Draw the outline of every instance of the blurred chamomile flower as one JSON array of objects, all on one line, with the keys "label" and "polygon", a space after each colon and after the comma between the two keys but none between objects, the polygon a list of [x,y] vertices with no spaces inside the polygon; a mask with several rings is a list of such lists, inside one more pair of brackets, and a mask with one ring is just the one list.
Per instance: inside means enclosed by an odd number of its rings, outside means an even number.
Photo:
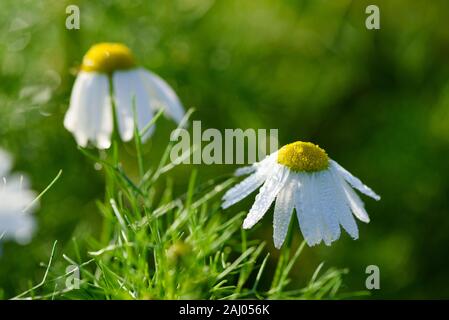
[{"label": "blurred chamomile flower", "polygon": [[324,150],[318,146],[311,143],[298,141],[284,146],[261,161],[250,166],[238,169],[235,175],[252,174],[241,182],[226,192],[223,198],[222,208],[227,208],[243,199],[261,186],[260,190],[243,224],[243,229],[251,229],[265,214],[275,200],[273,224],[273,236],[275,247],[280,249],[286,237],[294,208],[297,214],[301,231],[308,245],[313,246],[323,241],[327,246],[340,237],[340,224],[353,239],[358,239],[358,228],[352,213],[360,220],[368,224],[369,218],[362,201],[352,188],[376,200],[380,200],[379,196],[336,162],[330,159]]},{"label": "blurred chamomile flower", "polygon": [[28,184],[24,176],[9,175],[12,162],[10,155],[0,149],[0,176],[1,180],[0,185],[0,240],[11,239],[21,243],[26,243],[30,241],[35,228],[35,222],[30,213],[35,207],[27,208],[35,200],[35,193],[28,188]]},{"label": "blurred chamomile flower", "polygon": [[[132,53],[129,48],[122,44],[116,43],[102,43],[92,46],[84,56],[81,67],[74,84],[71,96],[69,108],[65,116],[64,123],[65,128],[73,133],[78,145],[85,147],[90,142],[99,149],[108,149],[111,144],[111,135],[113,131],[115,114],[121,139],[125,141],[131,140],[134,134],[134,123],[137,123],[138,130],[142,131],[151,120],[155,111],[162,108],[167,116],[179,123],[184,115],[184,110],[175,92],[165,81],[155,74],[136,65]],[[153,131],[149,130],[144,134],[143,139],[147,139]],[[112,107],[112,98],[115,106],[114,113]]]}]

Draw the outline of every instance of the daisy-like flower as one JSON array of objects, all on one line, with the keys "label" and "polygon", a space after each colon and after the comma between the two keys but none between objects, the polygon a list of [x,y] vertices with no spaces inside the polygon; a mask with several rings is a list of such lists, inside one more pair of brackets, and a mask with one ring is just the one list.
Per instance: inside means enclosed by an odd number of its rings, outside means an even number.
[{"label": "daisy-like flower", "polygon": [[[117,120],[119,133],[122,140],[127,141],[131,140],[134,134],[135,121],[140,132],[151,120],[155,111],[163,108],[165,115],[179,123],[184,115],[184,110],[175,92],[165,81],[155,74],[136,65],[134,58],[129,48],[121,44],[115,43],[101,43],[92,46],[84,56],[80,70],[75,81],[71,96],[69,108],[65,116],[64,125],[74,135],[78,145],[85,147],[90,142],[99,149],[106,149],[110,147],[114,123],[114,113]],[[153,133],[149,129],[142,138],[146,139]],[[115,114],[112,107],[112,98],[115,106]]]},{"label": "daisy-like flower", "polygon": [[251,166],[238,169],[235,175],[252,174],[244,180],[226,192],[223,198],[222,208],[227,208],[243,199],[261,186],[259,193],[243,224],[244,229],[252,228],[265,214],[275,200],[273,224],[274,231],[273,236],[275,247],[279,249],[282,245],[287,234],[293,211],[295,208],[303,236],[309,246],[319,244],[322,240],[327,246],[340,237],[340,224],[353,239],[358,239],[358,228],[353,215],[362,221],[368,223],[369,219],[363,203],[353,188],[370,197],[380,201],[379,196],[336,162],[330,159],[324,150],[318,146],[311,143],[298,141],[287,145]]},{"label": "daisy-like flower", "polygon": [[2,181],[0,183],[0,240],[8,239],[12,239],[20,243],[26,243],[30,241],[35,227],[35,222],[30,212],[35,206],[24,211],[32,202],[35,198],[35,193],[28,188],[26,180],[24,176],[9,175],[10,168],[12,163],[10,155],[0,149],[0,177]]}]

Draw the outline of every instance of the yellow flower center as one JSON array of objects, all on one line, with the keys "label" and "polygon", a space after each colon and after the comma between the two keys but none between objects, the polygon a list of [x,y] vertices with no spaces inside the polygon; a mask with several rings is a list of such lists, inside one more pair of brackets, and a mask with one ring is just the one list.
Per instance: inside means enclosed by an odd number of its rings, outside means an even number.
[{"label": "yellow flower center", "polygon": [[303,171],[310,172],[319,171],[327,169],[329,164],[329,160],[328,156],[324,150],[319,147],[319,146],[309,142],[304,142],[299,141],[286,145],[278,151],[278,163],[284,165],[297,172]]},{"label": "yellow flower center", "polygon": [[111,73],[117,70],[124,70],[133,68],[135,65],[134,58],[129,48],[122,44],[116,43],[101,43],[92,46],[85,55],[82,62],[81,71],[107,73]]}]

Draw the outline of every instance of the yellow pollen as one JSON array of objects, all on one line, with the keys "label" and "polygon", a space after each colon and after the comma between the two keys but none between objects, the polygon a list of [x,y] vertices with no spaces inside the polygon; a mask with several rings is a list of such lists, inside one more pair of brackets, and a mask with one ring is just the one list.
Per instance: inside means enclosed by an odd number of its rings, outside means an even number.
[{"label": "yellow pollen", "polygon": [[283,146],[278,152],[278,157],[277,162],[288,167],[294,171],[299,172],[303,171],[310,172],[319,171],[327,169],[329,164],[329,160],[328,156],[325,151],[318,146],[312,143],[299,141]]},{"label": "yellow pollen", "polygon": [[129,48],[123,44],[117,43],[100,43],[92,46],[83,57],[81,68],[82,71],[90,72],[111,73],[117,70],[124,70],[133,68],[135,65],[134,58]]}]

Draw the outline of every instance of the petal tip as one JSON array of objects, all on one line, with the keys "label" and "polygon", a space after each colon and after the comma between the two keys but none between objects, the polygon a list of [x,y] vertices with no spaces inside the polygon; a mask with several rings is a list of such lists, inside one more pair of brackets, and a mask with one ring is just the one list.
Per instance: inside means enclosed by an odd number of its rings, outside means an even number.
[{"label": "petal tip", "polygon": [[282,247],[284,240],[273,238],[274,246],[275,248],[279,250]]},{"label": "petal tip", "polygon": [[252,222],[247,220],[246,218],[243,223],[243,229],[251,229],[253,227],[253,223]]}]

